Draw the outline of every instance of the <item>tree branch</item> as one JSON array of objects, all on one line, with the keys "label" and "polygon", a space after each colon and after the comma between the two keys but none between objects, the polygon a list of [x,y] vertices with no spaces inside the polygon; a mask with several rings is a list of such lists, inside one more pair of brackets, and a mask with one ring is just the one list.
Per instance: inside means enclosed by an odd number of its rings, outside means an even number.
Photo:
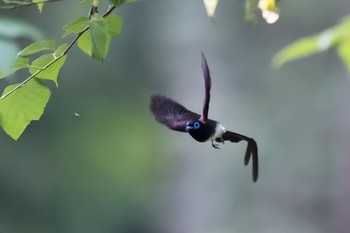
[{"label": "tree branch", "polygon": [[[69,45],[64,51],[61,55],[58,56],[53,60],[37,71],[22,82],[20,83],[13,89],[2,96],[0,97],[0,101],[4,99],[11,94],[21,87],[23,86],[29,81],[37,75],[46,69],[60,59],[65,56],[72,47],[76,42],[85,32],[89,30],[89,27],[86,27],[86,28],[79,32],[77,35]],[[103,15],[103,17],[106,17],[117,7],[110,5],[106,12]]]}]

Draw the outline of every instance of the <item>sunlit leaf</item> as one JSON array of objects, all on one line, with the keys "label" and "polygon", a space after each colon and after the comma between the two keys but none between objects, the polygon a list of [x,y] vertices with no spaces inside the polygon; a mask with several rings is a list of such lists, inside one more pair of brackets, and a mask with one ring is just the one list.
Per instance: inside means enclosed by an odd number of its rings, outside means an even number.
[{"label": "sunlit leaf", "polygon": [[35,42],[28,46],[18,53],[18,56],[26,56],[32,54],[34,54],[38,52],[46,50],[50,50],[54,51],[55,50],[56,42],[55,40],[45,40],[41,41]]},{"label": "sunlit leaf", "polygon": [[304,57],[320,52],[329,48],[333,46],[340,41],[339,37],[339,33],[337,34],[334,33],[334,30],[328,29],[318,34],[311,36],[303,38],[289,45],[283,49],[274,56],[272,60],[272,64],[275,68],[279,68],[281,66],[285,63]]},{"label": "sunlit leaf", "polygon": [[33,3],[37,3],[37,6],[40,13],[42,12],[42,10],[44,3],[43,2],[47,0],[32,0]]},{"label": "sunlit leaf", "polygon": [[54,55],[57,57],[61,55],[65,52],[68,47],[68,44],[63,44],[59,46],[55,51]]},{"label": "sunlit leaf", "polygon": [[64,37],[72,33],[78,33],[85,29],[89,24],[89,21],[87,17],[80,17],[80,18],[69,23],[63,26],[63,29],[65,32],[62,37]]},{"label": "sunlit leaf", "polygon": [[[17,140],[22,133],[32,120],[39,120],[49,99],[50,95],[50,90],[45,86],[37,79],[32,79],[24,85],[8,96],[0,101],[0,124],[4,131],[14,139]],[[3,95],[15,88],[19,84],[15,84],[7,87],[4,91]]]},{"label": "sunlit leaf", "polygon": [[29,67],[29,58],[27,57],[17,57],[15,61],[15,63],[14,68],[17,69],[25,68]]},{"label": "sunlit leaf", "polygon": [[337,49],[339,57],[340,57],[346,66],[349,72],[350,72],[350,40],[348,40],[338,45]]},{"label": "sunlit leaf", "polygon": [[285,63],[323,51],[333,47],[337,47],[338,54],[350,71],[350,57],[349,53],[350,47],[349,43],[350,39],[350,16],[346,16],[339,23],[334,26],[327,29],[322,32],[315,35],[303,38],[289,45],[274,56],[272,60],[272,64],[275,69],[281,66]]},{"label": "sunlit leaf", "polygon": [[332,32],[334,43],[343,43],[341,42],[350,40],[350,29],[349,31],[350,25],[350,16],[347,16],[342,19],[339,24],[336,25],[325,31],[332,31]]},{"label": "sunlit leaf", "polygon": [[52,64],[45,69],[44,68],[50,63],[56,59],[56,57],[52,54],[44,54],[37,59],[33,61],[29,70],[30,73],[33,74],[37,72],[39,70],[43,70],[39,73],[35,77],[43,79],[51,80],[55,82],[56,86],[58,86],[57,79],[58,74],[66,59],[66,55],[60,58]]},{"label": "sunlit leaf", "polygon": [[219,0],[203,0],[205,8],[206,8],[207,15],[210,17],[213,17],[215,13],[216,8]]},{"label": "sunlit leaf", "polygon": [[111,36],[109,32],[109,28],[106,19],[101,15],[97,13],[92,16],[89,24],[91,36],[92,47],[91,52],[91,56],[96,59],[103,62],[103,61],[107,55],[111,38]]},{"label": "sunlit leaf", "polygon": [[278,68],[284,64],[284,63],[288,62],[316,53],[320,51],[320,49],[317,42],[318,42],[318,36],[310,36],[312,37],[307,37],[299,40],[289,45],[285,48],[280,51],[273,57],[272,62],[273,67]]},{"label": "sunlit leaf", "polygon": [[113,14],[111,14],[105,18],[107,23],[108,29],[109,32],[111,36],[116,37],[120,35],[121,34],[121,30],[123,25],[123,21],[121,17],[119,15]]},{"label": "sunlit leaf", "polygon": [[13,67],[10,68],[12,69],[8,69],[0,72],[0,79],[8,76],[14,73],[18,70],[24,68],[28,68],[29,66],[29,58],[25,57],[18,56],[15,60]]},{"label": "sunlit leaf", "polygon": [[80,49],[85,53],[89,55],[91,55],[92,44],[91,39],[91,35],[90,30],[86,32],[78,39],[78,44],[77,44]]}]

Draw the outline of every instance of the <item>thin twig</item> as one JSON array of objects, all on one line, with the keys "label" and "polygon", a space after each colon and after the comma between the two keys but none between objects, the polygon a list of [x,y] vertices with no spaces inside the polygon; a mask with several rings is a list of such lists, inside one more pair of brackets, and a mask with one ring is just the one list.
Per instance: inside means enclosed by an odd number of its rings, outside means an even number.
[{"label": "thin twig", "polygon": [[14,88],[13,89],[2,96],[1,95],[0,100],[2,100],[4,99],[9,95],[24,85],[33,78],[44,70],[48,68],[51,65],[64,56],[63,55],[63,54],[59,56],[58,57],[47,64],[39,70],[37,71],[26,79],[21,83],[19,84]]},{"label": "thin twig", "polygon": [[[77,35],[65,50],[63,53],[47,64],[39,70],[37,71],[22,82],[20,83],[14,88],[13,89],[2,96],[0,97],[0,101],[4,99],[18,89],[23,86],[29,81],[37,75],[46,69],[58,60],[65,56],[72,47],[76,42],[85,32],[89,30],[89,27],[86,27],[86,28],[79,32]],[[117,7],[113,6],[109,6],[108,10],[103,14],[103,17],[106,17]]]}]

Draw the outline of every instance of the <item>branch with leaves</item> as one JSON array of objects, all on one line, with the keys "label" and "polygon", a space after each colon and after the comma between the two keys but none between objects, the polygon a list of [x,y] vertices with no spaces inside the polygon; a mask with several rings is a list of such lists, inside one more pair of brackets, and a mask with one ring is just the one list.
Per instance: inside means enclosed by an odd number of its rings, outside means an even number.
[{"label": "branch with leaves", "polygon": [[[94,0],[90,0],[91,5],[91,9],[88,17],[82,17],[67,24],[63,27],[64,33],[62,37],[65,37],[70,34],[77,34],[69,45],[65,43],[58,46],[56,40],[47,40],[35,42],[22,50],[17,56],[13,69],[5,72],[0,72],[0,79],[8,76],[21,69],[28,69],[30,76],[20,83],[11,85],[6,87],[0,99],[0,125],[6,133],[14,139],[17,140],[32,120],[39,120],[50,97],[50,90],[42,80],[51,80],[58,86],[57,78],[60,70],[66,61],[67,55],[73,45],[77,43],[78,47],[85,53],[102,62],[107,56],[111,39],[120,35],[123,23],[122,18],[116,14],[112,14],[113,10],[125,3],[130,2],[126,0],[110,0],[110,5],[104,14],[98,13],[98,1]],[[40,56],[31,62],[29,57],[44,51],[51,51]]]}]

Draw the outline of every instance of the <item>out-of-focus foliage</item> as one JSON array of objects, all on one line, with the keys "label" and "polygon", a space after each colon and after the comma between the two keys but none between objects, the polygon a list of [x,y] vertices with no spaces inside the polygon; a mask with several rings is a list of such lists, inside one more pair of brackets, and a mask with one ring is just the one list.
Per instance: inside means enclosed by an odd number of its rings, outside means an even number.
[{"label": "out-of-focus foliage", "polygon": [[262,12],[262,16],[265,20],[267,23],[272,24],[276,22],[279,18],[280,11],[278,7],[277,6],[276,0],[259,0],[258,7],[261,11]]},{"label": "out-of-focus foliage", "polygon": [[[257,18],[256,16],[256,12],[258,8],[260,9],[262,13],[262,17],[264,18],[267,23],[272,24],[276,22],[278,20],[280,11],[277,5],[276,0],[245,0],[244,15],[245,20],[251,23],[255,23]],[[214,17],[215,11],[219,1],[217,0],[203,0],[205,8],[209,17]]]},{"label": "out-of-focus foliage", "polygon": [[18,63],[15,58],[20,49],[15,39],[22,38],[28,38],[32,40],[42,40],[43,36],[42,32],[35,27],[30,24],[26,22],[15,19],[6,18],[2,17],[0,20],[0,50],[2,54],[6,54],[6,56],[0,56],[0,78],[2,78],[8,74],[12,72],[13,68],[18,68]]},{"label": "out-of-focus foliage", "polygon": [[214,17],[215,12],[217,5],[219,1],[220,0],[203,0],[206,11],[208,16],[210,17]]},{"label": "out-of-focus foliage", "polygon": [[245,20],[252,23],[256,21],[256,13],[257,7],[259,0],[246,0],[245,3]]},{"label": "out-of-focus foliage", "polygon": [[339,56],[346,66],[350,73],[350,16],[346,16],[348,17],[343,18],[340,23],[315,35],[310,36],[308,37],[302,38],[292,43],[277,53],[272,60],[273,67],[278,68],[284,64],[304,57],[310,56],[314,54],[322,52],[331,48],[336,48]]}]

